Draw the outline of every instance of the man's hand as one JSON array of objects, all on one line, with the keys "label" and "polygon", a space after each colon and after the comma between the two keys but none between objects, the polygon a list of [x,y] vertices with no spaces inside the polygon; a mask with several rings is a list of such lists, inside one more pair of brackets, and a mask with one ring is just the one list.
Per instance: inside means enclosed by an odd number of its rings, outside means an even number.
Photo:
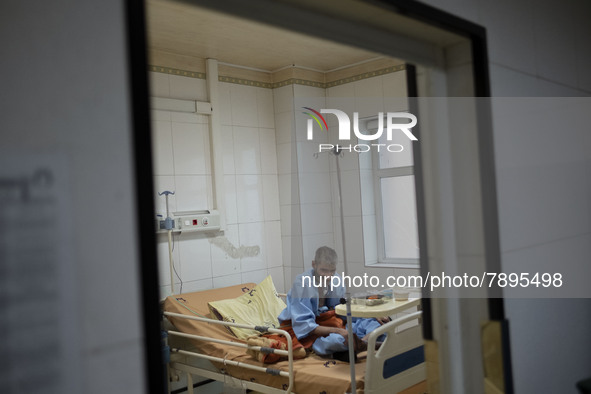
[{"label": "man's hand", "polygon": [[342,328],[334,328],[335,331],[332,332],[342,335],[344,338],[344,343],[347,347],[348,345],[348,332],[346,329]]},{"label": "man's hand", "polygon": [[381,325],[385,324],[393,320],[388,316],[385,316],[383,317],[376,318],[376,319],[380,324]]},{"label": "man's hand", "polygon": [[342,328],[334,328],[335,331],[332,332],[337,333],[345,337],[346,340],[348,337],[348,331],[346,329]]}]

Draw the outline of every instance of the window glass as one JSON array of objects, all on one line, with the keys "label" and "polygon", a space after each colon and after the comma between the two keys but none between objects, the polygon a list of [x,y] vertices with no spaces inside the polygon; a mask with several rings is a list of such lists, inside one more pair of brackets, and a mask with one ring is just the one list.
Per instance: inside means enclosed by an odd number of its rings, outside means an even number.
[{"label": "window glass", "polygon": [[384,124],[384,130],[379,140],[378,144],[383,144],[386,146],[380,146],[379,157],[379,169],[409,166],[413,165],[412,141],[399,130],[394,130],[392,133],[392,141],[387,141],[387,135]]},{"label": "window glass", "polygon": [[418,233],[417,229],[414,175],[409,176],[389,177],[380,179],[382,203],[385,257],[388,259],[405,258],[419,259]]}]

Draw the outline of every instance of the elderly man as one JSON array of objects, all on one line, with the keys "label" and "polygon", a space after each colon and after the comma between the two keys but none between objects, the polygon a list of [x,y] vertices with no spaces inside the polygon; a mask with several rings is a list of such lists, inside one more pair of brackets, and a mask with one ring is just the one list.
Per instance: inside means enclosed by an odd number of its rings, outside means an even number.
[{"label": "elderly man", "polygon": [[[323,245],[316,252],[311,269],[297,276],[287,296],[287,306],[278,317],[282,327],[288,327],[291,335],[296,337],[295,344],[299,343],[306,349],[312,348],[316,354],[324,356],[333,355],[337,358],[347,357],[348,343],[348,336],[343,317],[335,316],[334,309],[345,295],[345,290],[343,286],[332,288],[330,278],[336,273],[337,253],[332,249]],[[352,322],[352,329],[355,335],[355,351],[361,351],[366,349],[367,345],[365,338],[369,333],[389,319],[368,319],[354,318]]]}]

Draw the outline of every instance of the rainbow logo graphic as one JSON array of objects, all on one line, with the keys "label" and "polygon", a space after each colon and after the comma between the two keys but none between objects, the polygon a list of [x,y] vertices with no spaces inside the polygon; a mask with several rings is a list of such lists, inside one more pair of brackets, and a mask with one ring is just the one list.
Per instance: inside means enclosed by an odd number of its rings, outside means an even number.
[{"label": "rainbow logo graphic", "polygon": [[[317,111],[309,107],[301,107],[308,110],[312,112],[312,113],[307,112],[303,112],[303,113],[312,117],[320,127],[322,131],[323,129],[324,131],[323,123],[326,128],[327,132],[328,131],[328,127],[326,121],[322,115]],[[322,120],[322,124],[321,122],[320,120]]]}]

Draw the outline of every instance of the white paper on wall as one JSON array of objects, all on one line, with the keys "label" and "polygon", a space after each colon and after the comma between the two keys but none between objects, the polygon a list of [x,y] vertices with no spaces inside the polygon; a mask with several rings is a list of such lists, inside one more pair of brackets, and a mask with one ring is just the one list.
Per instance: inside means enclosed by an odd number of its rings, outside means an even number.
[{"label": "white paper on wall", "polygon": [[0,371],[0,393],[59,393],[80,392],[79,378],[80,374],[77,307],[73,263],[71,256],[72,244],[68,203],[69,197],[67,167],[59,157],[48,155],[19,155],[1,154],[0,159],[0,311],[0,353],[3,359]]}]

